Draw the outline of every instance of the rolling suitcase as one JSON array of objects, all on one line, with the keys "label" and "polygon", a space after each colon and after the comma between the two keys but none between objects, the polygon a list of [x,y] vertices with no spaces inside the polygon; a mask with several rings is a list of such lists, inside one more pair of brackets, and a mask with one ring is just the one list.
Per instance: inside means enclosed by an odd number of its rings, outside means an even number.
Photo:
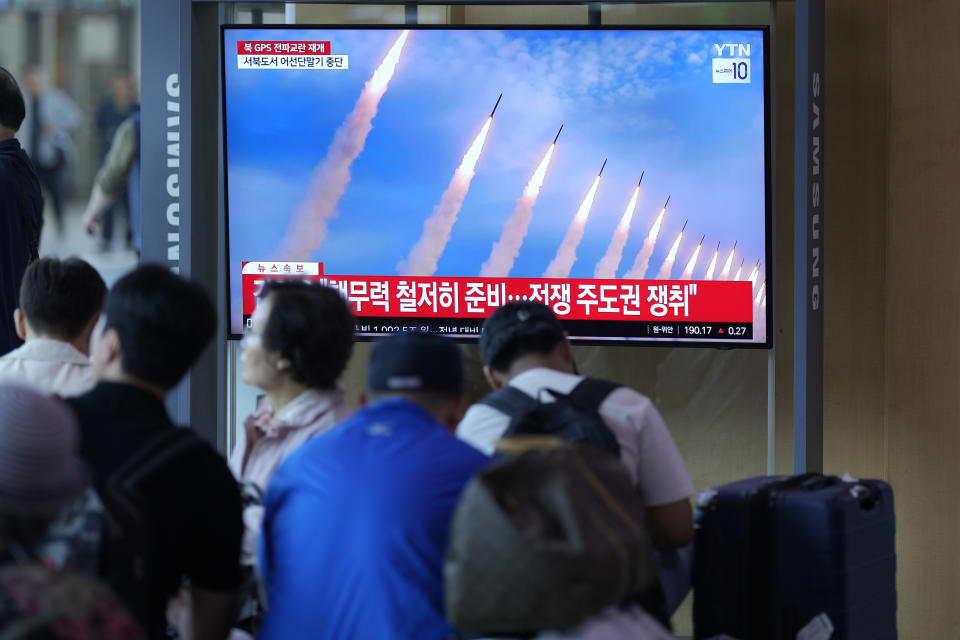
[{"label": "rolling suitcase", "polygon": [[897,638],[893,494],[889,485],[878,480],[846,481],[830,476],[809,474],[797,476],[769,476],[747,479],[703,492],[698,499],[693,576],[695,639],[704,640],[724,636],[738,640],[892,640]]}]

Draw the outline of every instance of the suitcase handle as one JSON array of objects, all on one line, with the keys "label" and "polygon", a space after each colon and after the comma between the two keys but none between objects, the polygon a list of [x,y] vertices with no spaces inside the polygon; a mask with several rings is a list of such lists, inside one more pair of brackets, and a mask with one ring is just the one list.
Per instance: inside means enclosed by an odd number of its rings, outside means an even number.
[{"label": "suitcase handle", "polygon": [[861,508],[866,511],[873,510],[879,504],[880,493],[877,489],[861,484],[856,484],[849,489],[850,495],[857,500]]}]

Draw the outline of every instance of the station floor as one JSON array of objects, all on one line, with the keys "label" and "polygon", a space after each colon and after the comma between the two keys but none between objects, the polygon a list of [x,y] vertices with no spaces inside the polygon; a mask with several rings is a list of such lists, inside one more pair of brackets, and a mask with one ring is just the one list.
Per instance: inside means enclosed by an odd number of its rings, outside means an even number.
[{"label": "station floor", "polygon": [[[62,235],[57,233],[52,212],[48,206],[45,212],[45,222],[42,233],[39,251],[41,256],[53,256],[61,258],[76,256],[88,262],[96,268],[104,279],[108,287],[138,263],[137,254],[126,246],[126,225],[124,220],[116,220],[112,242],[108,247],[102,247],[98,236],[88,236],[81,227],[81,222],[85,203],[78,201],[67,201],[64,216],[64,227]],[[122,217],[122,211],[118,217]]]}]

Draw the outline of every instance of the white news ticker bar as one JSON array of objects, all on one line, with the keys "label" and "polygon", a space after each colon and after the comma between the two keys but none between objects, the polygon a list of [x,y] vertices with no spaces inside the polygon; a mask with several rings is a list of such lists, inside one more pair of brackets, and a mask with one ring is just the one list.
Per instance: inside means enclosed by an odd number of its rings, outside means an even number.
[{"label": "white news ticker bar", "polygon": [[349,55],[311,55],[307,54],[289,55],[272,55],[238,54],[237,59],[237,69],[300,70],[349,70]]}]

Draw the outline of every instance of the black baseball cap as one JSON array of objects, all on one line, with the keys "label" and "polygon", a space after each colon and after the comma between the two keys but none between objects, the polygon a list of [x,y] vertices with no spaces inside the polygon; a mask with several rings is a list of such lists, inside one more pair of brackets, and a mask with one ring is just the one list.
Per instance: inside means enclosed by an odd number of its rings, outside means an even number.
[{"label": "black baseball cap", "polygon": [[541,303],[532,301],[517,301],[508,303],[499,308],[485,320],[479,342],[481,354],[486,364],[496,370],[507,371],[515,359],[527,353],[549,353],[565,336],[565,330],[550,308]]},{"label": "black baseball cap", "polygon": [[463,361],[459,347],[452,341],[435,335],[416,333],[404,333],[382,339],[376,342],[371,352],[367,381],[368,390],[378,392],[394,392],[460,394],[465,390],[465,379]]}]

